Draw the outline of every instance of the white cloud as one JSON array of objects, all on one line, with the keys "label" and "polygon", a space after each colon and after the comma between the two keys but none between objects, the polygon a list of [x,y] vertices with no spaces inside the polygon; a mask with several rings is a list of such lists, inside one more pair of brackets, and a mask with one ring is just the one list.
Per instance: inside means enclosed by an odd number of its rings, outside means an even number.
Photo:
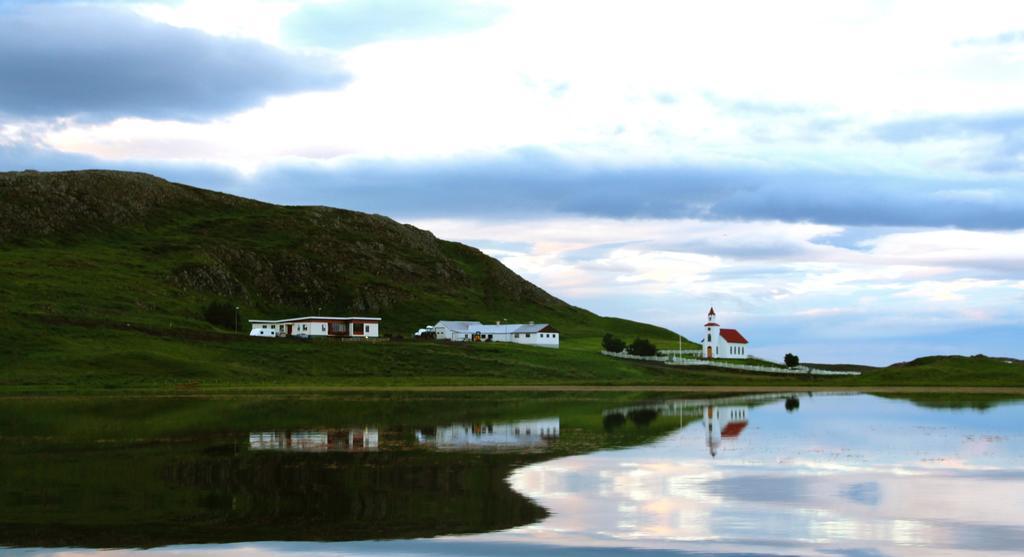
[{"label": "white cloud", "polygon": [[[245,114],[194,127],[145,120],[84,128],[49,137],[55,148],[122,161],[159,152],[154,137],[167,147],[167,158],[205,160],[216,158],[249,170],[268,160],[295,157],[319,160],[340,157],[412,159],[496,152],[535,145],[576,158],[626,162],[687,161],[891,170],[926,175],[949,171],[950,142],[904,146],[897,157],[887,144],[865,140],[861,132],[871,125],[901,116],[948,112],[973,113],[1017,108],[1024,95],[1024,81],[1012,77],[988,49],[981,53],[956,46],[963,37],[991,35],[1024,25],[1024,10],[1016,3],[858,3],[842,7],[803,0],[770,4],[735,1],[702,4],[652,1],[609,3],[567,2],[509,2],[505,17],[483,29],[446,36],[376,42],[343,52],[344,63],[356,79],[346,91],[281,99]],[[190,0],[179,4],[145,4],[135,9],[148,17],[217,34],[249,37],[280,45],[279,22],[301,2],[203,2]],[[784,119],[726,110],[707,99],[714,98],[805,107],[809,114]],[[820,120],[848,122],[839,131]],[[920,26],[921,12],[927,12],[930,25]],[[820,125],[823,133],[807,134]]]}]

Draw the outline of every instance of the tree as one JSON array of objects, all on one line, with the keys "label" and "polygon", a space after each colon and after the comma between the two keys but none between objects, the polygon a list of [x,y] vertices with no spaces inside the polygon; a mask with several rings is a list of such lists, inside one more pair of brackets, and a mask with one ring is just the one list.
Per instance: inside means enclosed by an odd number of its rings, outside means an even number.
[{"label": "tree", "polygon": [[614,413],[604,416],[602,421],[605,431],[611,431],[620,427],[626,423],[626,417],[620,413]]},{"label": "tree", "polygon": [[637,338],[627,349],[630,354],[638,356],[653,356],[657,354],[657,350],[656,346],[646,339]]},{"label": "tree", "polygon": [[790,397],[785,400],[785,408],[787,412],[792,412],[799,409],[800,405],[799,398],[795,397]]},{"label": "tree", "polygon": [[622,352],[626,347],[625,342],[610,333],[606,333],[602,340],[602,346],[605,351],[616,353]]},{"label": "tree", "polygon": [[657,410],[649,409],[638,409],[636,410],[632,410],[627,413],[626,417],[635,424],[640,427],[646,427],[658,417],[659,413]]},{"label": "tree", "polygon": [[787,353],[784,358],[785,365],[788,367],[794,367],[798,366],[800,361],[798,356],[791,353]]}]

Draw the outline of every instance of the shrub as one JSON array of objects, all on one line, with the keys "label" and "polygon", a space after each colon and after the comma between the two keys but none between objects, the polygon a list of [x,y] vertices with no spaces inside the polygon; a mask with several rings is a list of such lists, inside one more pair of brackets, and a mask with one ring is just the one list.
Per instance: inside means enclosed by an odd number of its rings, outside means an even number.
[{"label": "shrub", "polygon": [[653,356],[657,354],[657,350],[656,346],[646,339],[637,338],[628,348],[628,352],[633,355],[640,356]]},{"label": "shrub", "polygon": [[614,413],[604,416],[602,421],[605,431],[611,431],[620,427],[626,423],[626,417],[619,413]]},{"label": "shrub", "polygon": [[[236,312],[235,305],[225,301],[212,301],[203,311],[204,318],[210,323],[218,327],[234,330],[236,329]],[[240,316],[238,316],[238,326],[241,327],[242,321]]]},{"label": "shrub", "polygon": [[602,340],[602,346],[605,351],[616,353],[622,352],[626,347],[625,342],[610,333],[606,333]]},{"label": "shrub", "polygon": [[659,414],[658,411],[650,409],[639,409],[637,410],[632,410],[628,412],[626,417],[635,424],[640,427],[646,427],[657,418]]},{"label": "shrub", "polygon": [[787,367],[793,367],[798,366],[800,361],[798,356],[791,353],[787,353],[784,358],[784,362]]}]

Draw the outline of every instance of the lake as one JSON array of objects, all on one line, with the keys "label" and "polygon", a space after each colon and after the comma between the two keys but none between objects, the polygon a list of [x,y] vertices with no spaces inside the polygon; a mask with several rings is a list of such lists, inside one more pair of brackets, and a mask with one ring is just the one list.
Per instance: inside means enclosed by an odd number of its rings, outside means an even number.
[{"label": "lake", "polygon": [[1004,396],[934,394],[877,396],[845,393],[792,393],[687,397],[678,394],[542,393],[393,393],[314,397],[152,398],[7,398],[0,405],[0,554],[16,556],[355,556],[437,556],[770,555],[875,556],[1020,554],[1024,545],[1024,401]]}]

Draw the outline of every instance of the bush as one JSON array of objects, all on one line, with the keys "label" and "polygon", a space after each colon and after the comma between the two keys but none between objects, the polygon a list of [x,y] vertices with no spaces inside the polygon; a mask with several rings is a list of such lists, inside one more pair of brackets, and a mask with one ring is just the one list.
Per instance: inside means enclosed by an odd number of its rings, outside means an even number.
[{"label": "bush", "polygon": [[[235,305],[225,301],[212,301],[203,311],[204,318],[210,323],[218,327],[232,330],[236,330],[236,312]],[[242,324],[241,316],[238,316],[237,324],[240,328]]]},{"label": "bush", "polygon": [[791,353],[787,353],[784,358],[784,362],[787,367],[794,367],[798,366],[800,361],[798,356]]},{"label": "bush", "polygon": [[657,354],[657,350],[656,346],[646,339],[637,338],[627,349],[630,354],[638,356],[654,356]]},{"label": "bush", "polygon": [[637,410],[632,410],[627,413],[626,417],[635,424],[640,427],[646,427],[657,418],[659,414],[658,411],[650,409],[639,409]]},{"label": "bush", "polygon": [[626,417],[619,413],[614,413],[604,416],[602,421],[605,431],[611,431],[620,427],[626,423]]},{"label": "bush", "polygon": [[625,342],[610,333],[606,333],[602,340],[602,346],[605,351],[616,353],[622,352],[626,347]]}]

